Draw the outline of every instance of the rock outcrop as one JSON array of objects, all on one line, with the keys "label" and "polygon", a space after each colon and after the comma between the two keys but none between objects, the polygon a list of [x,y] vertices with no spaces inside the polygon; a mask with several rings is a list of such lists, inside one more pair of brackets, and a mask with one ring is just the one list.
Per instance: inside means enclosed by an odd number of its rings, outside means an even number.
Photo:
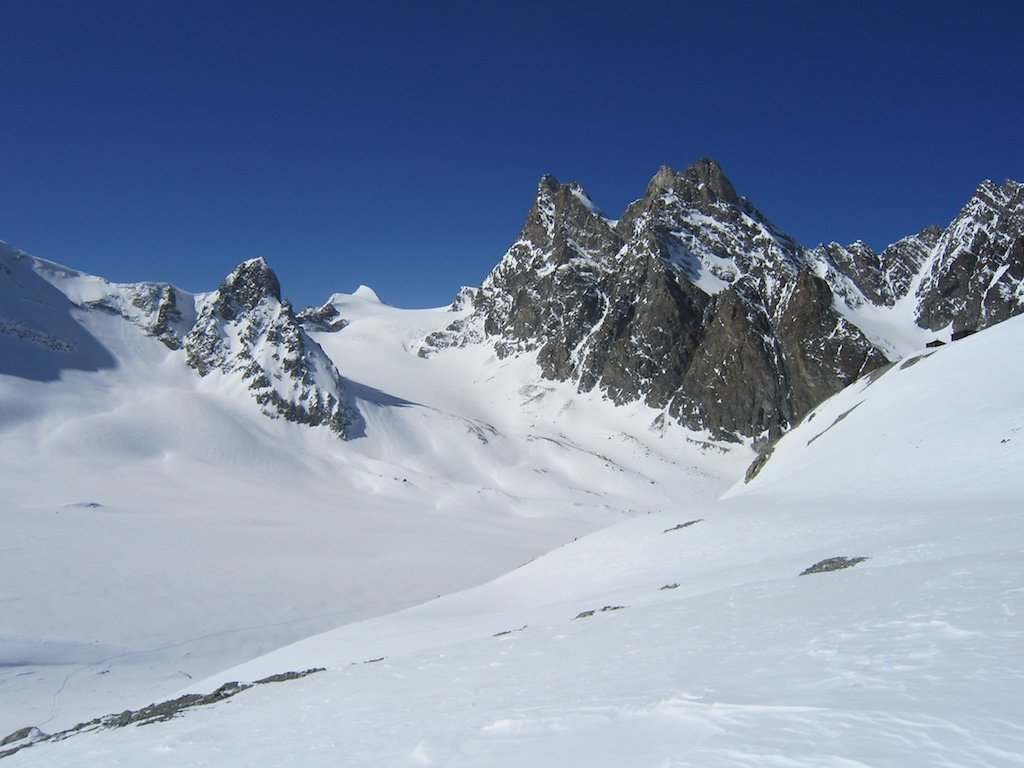
[{"label": "rock outcrop", "polygon": [[1000,186],[987,181],[982,183],[962,210],[937,241],[915,291],[918,325],[934,330],[951,326],[954,333],[966,330],[980,330],[1024,311],[1024,185],[1009,180]]},{"label": "rock outcrop", "polygon": [[214,371],[240,376],[267,415],[313,426],[324,425],[343,437],[348,437],[361,419],[346,395],[340,374],[320,346],[306,334],[288,302],[282,301],[278,279],[263,259],[253,259],[242,264],[211,294],[197,298],[197,321],[182,341],[186,362],[203,377]]},{"label": "rock outcrop", "polygon": [[617,404],[641,400],[672,415],[686,425],[725,438],[778,433],[816,403],[886,360],[858,328],[834,311],[831,288],[812,270],[819,269],[809,254],[737,192],[716,163],[705,158],[679,174],[663,166],[648,185],[645,196],[631,205],[617,222],[605,217],[578,183],[563,184],[545,175],[519,237],[477,292],[472,316],[429,338],[424,350],[487,340],[501,356],[535,351],[544,378],[575,381],[581,392],[598,388]]}]

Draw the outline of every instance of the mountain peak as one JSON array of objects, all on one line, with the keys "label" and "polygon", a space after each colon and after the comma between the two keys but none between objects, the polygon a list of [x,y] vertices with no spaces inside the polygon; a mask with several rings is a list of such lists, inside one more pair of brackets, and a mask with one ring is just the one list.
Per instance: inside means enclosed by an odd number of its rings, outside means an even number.
[{"label": "mountain peak", "polygon": [[379,296],[371,287],[361,284],[357,288],[352,295],[360,298],[372,303],[383,304],[383,303]]},{"label": "mountain peak", "polygon": [[647,187],[646,196],[650,197],[669,191],[676,193],[687,202],[707,204],[716,202],[739,203],[739,198],[732,184],[726,176],[717,162],[710,158],[702,158],[682,172],[675,172],[670,166],[662,165]]},{"label": "mountain peak", "polygon": [[223,281],[218,290],[222,298],[232,300],[245,310],[252,310],[263,298],[268,297],[281,302],[281,291],[279,279],[262,256],[243,262]]},{"label": "mountain peak", "polygon": [[555,194],[562,186],[561,182],[552,174],[544,174],[538,183],[537,192],[538,196],[546,193],[549,194]]},{"label": "mountain peak", "polygon": [[662,165],[649,183],[647,192],[648,196],[656,193],[662,191],[670,190],[675,182],[676,178],[676,173],[669,165]]},{"label": "mountain peak", "polygon": [[[216,292],[200,300],[195,324],[183,340],[187,364],[204,377],[214,370],[241,378],[266,415],[312,426],[325,425],[345,439],[360,422],[360,416],[348,399],[339,372],[317,343],[306,334],[288,302],[281,300],[279,280],[263,258],[242,262],[221,284]],[[328,318],[335,326],[337,318]]]}]

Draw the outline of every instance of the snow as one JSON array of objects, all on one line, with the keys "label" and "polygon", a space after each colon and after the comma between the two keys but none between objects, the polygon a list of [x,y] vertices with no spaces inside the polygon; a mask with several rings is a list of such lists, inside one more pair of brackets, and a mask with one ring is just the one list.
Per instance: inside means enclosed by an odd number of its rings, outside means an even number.
[{"label": "snow", "polygon": [[382,303],[381,300],[375,291],[371,288],[365,285],[360,285],[353,294],[354,296],[367,301],[378,303]]},{"label": "snow", "polygon": [[[326,666],[300,680],[262,685],[164,722],[91,733],[31,747],[6,758],[5,766],[589,766],[1007,766],[1024,764],[1023,672],[1019,662],[1024,632],[1024,475],[1024,407],[1019,396],[1024,364],[1024,317],[935,350],[922,351],[823,402],[776,445],[767,463],[750,483],[736,482],[750,453],[708,446],[640,405],[620,408],[539,377],[529,357],[498,360],[483,346],[440,350],[427,359],[416,356],[419,339],[457,316],[443,310],[404,311],[349,295],[331,299],[350,323],[341,332],[313,334],[344,375],[366,419],[366,437],[344,444],[326,432],[264,419],[228,378],[196,379],[169,351],[114,316],[90,315],[81,321],[119,363],[98,372],[66,371],[52,382],[0,376],[0,402],[20,404],[0,417],[5,536],[0,593],[5,618],[0,650],[25,664],[0,670],[0,701],[13,729],[55,714],[45,729],[184,691],[211,691],[223,682]],[[867,559],[848,569],[800,576],[810,565],[838,556]]]},{"label": "snow", "polygon": [[571,193],[590,213],[603,219],[611,226],[614,226],[615,222],[607,217],[603,211],[594,203],[584,189],[578,183],[570,183],[569,188]]},{"label": "snow", "polygon": [[[688,432],[650,429],[658,413],[646,408],[616,409],[599,397],[578,398],[572,388],[541,382],[532,360],[499,361],[478,349],[441,351],[427,361],[416,354],[423,337],[458,316],[445,310],[400,311],[360,295],[333,299],[351,325],[336,334],[314,334],[341,370],[366,422],[364,437],[345,443],[328,431],[265,418],[240,380],[215,371],[203,379],[186,367],[181,356],[115,314],[78,308],[14,259],[2,263],[21,280],[23,306],[56,305],[66,316],[57,327],[53,310],[39,314],[37,326],[76,343],[75,354],[43,349],[44,358],[66,362],[43,376],[0,375],[0,509],[5,520],[0,575],[0,733],[33,724],[51,732],[104,712],[139,706],[172,694],[182,685],[311,634],[482,583],[570,540],[626,517],[675,506],[679,498],[713,498],[750,457],[742,448],[721,456],[686,442]],[[110,291],[110,284],[69,271],[62,289]],[[81,339],[88,339],[108,364],[74,366]]]},{"label": "snow", "polygon": [[[805,492],[827,497],[853,495],[861,499],[911,499],[926,495],[955,500],[968,493],[971,499],[1004,502],[1024,497],[1024,482],[1013,469],[1024,457],[1024,405],[1019,400],[1020,375],[1024,370],[1024,356],[1020,349],[1024,318],[1014,318],[976,335],[937,349],[921,351],[884,371],[869,375],[814,409],[799,425],[778,443],[767,467],[749,486],[731,493],[780,493],[797,483]],[[827,474],[815,470],[822,465],[830,466]]]},{"label": "snow", "polygon": [[[861,330],[870,341],[881,349],[892,362],[924,349],[927,343],[936,340],[948,342],[950,338],[951,328],[934,331],[916,325],[917,298],[912,291],[890,307],[874,305],[864,299],[856,308],[851,308],[846,302],[836,296],[833,301],[833,307],[838,314]],[[851,284],[850,291],[856,291],[855,295],[862,296]]]}]

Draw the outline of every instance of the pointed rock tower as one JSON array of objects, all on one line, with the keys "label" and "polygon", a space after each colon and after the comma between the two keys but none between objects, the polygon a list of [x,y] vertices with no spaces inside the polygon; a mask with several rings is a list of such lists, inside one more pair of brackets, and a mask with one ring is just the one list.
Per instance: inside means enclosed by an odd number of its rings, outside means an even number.
[{"label": "pointed rock tower", "polygon": [[183,343],[187,363],[203,377],[215,371],[241,378],[266,415],[309,425],[325,425],[343,437],[351,437],[361,419],[346,395],[340,374],[318,344],[305,333],[287,301],[281,301],[279,279],[261,257],[243,263],[224,280],[216,291],[197,301],[197,321]]}]

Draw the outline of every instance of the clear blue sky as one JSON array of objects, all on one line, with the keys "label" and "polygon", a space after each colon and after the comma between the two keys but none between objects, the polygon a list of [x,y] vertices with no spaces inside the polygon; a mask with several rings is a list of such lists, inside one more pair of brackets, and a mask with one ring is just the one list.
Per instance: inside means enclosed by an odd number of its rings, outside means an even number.
[{"label": "clear blue sky", "polygon": [[617,216],[663,163],[680,169],[702,156],[716,157],[739,190],[803,244],[862,238],[877,248],[931,223],[947,224],[982,178],[1024,180],[1023,3],[646,2],[642,3],[345,2],[180,0],[0,0],[0,238],[32,253],[119,281],[169,281],[191,291],[209,290],[242,259],[265,255],[296,305],[303,306],[366,283],[392,304],[410,307],[445,304],[462,284],[477,285],[515,239],[542,173],[581,182],[603,209]]}]

